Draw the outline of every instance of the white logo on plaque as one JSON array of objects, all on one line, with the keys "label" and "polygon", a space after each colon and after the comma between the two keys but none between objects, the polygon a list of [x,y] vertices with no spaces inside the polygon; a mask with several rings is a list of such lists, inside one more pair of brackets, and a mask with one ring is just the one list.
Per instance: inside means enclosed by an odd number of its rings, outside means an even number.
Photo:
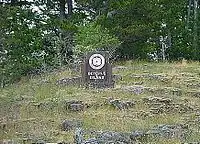
[{"label": "white logo on plaque", "polygon": [[105,58],[100,54],[93,54],[89,59],[89,64],[92,69],[98,70],[102,68],[103,68],[103,67],[105,64]]}]

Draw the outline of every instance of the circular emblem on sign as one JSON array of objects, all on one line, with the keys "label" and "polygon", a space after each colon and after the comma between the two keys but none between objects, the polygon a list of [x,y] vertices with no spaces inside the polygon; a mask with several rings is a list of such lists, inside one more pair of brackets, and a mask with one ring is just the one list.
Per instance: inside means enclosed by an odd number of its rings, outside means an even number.
[{"label": "circular emblem on sign", "polygon": [[89,64],[92,69],[98,70],[102,68],[105,64],[105,58],[100,54],[93,54],[89,59]]}]

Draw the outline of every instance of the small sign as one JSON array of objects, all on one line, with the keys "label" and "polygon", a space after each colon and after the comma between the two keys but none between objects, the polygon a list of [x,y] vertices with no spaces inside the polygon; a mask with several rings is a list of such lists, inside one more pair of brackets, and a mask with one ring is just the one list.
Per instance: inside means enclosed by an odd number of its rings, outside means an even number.
[{"label": "small sign", "polygon": [[109,62],[109,53],[107,52],[92,52],[94,53],[90,53],[86,56],[85,61],[82,68],[82,80],[86,87],[98,88],[102,88],[113,87],[112,76],[112,68]]}]

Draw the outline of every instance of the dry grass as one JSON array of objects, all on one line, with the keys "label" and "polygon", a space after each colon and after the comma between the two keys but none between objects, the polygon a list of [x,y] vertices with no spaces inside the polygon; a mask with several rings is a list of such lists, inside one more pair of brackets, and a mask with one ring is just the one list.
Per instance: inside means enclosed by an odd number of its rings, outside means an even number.
[{"label": "dry grass", "polygon": [[[197,111],[185,113],[174,112],[174,113],[151,114],[149,106],[143,103],[142,98],[152,96],[163,97],[172,99],[175,103],[188,103],[198,109],[200,108],[200,98],[198,98],[186,93],[192,90],[196,92],[199,92],[199,87],[190,87],[186,84],[200,84],[200,64],[197,62],[191,62],[183,61],[179,63],[152,63],[127,61],[123,63],[115,64],[116,65],[122,65],[127,67],[127,69],[112,71],[116,74],[119,74],[123,76],[123,80],[116,83],[116,88],[105,90],[89,90],[78,87],[68,87],[58,86],[54,83],[59,79],[75,75],[72,71],[66,70],[29,78],[26,77],[18,83],[3,89],[0,89],[0,139],[14,139],[21,142],[23,138],[37,139],[41,139],[49,141],[56,141],[65,140],[73,143],[73,131],[69,132],[65,132],[61,131],[60,126],[61,122],[65,119],[75,120],[79,120],[83,122],[83,128],[89,130],[97,130],[95,131],[105,130],[125,132],[130,132],[136,130],[146,130],[160,124],[171,124],[184,123],[195,120]],[[124,91],[120,88],[127,85],[134,85],[139,84],[146,87],[150,87],[158,89],[167,88],[177,88],[181,89],[182,93],[180,96],[174,95],[169,92],[164,94],[162,91],[148,92],[148,91],[141,94],[136,94]],[[71,112],[66,110],[62,101],[68,101],[70,100],[81,100],[92,105],[92,107],[84,109],[84,111],[78,112]],[[116,109],[106,103],[107,99],[111,97],[115,99],[127,100],[136,102],[135,106],[126,110],[122,110]],[[167,78],[164,81],[159,79],[152,79],[147,77],[143,78],[134,78],[130,76],[135,75],[147,74],[158,74],[163,75]],[[155,139],[150,141],[150,143],[161,143],[165,144],[174,143],[180,143],[180,141],[175,139]],[[188,136],[188,141],[198,141],[200,133],[196,132]],[[198,130],[195,123],[190,126],[191,128],[197,131]],[[28,139],[25,143],[29,143]]]}]

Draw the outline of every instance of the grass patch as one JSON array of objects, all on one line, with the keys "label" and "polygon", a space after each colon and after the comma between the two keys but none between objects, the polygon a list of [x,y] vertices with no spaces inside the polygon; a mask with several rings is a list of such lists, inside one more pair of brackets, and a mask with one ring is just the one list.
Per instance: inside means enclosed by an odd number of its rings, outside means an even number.
[{"label": "grass patch", "polygon": [[[61,131],[60,125],[62,121],[66,119],[73,120],[80,120],[83,124],[83,128],[87,130],[106,131],[129,132],[137,130],[147,130],[157,125],[163,124],[167,124],[171,125],[179,123],[187,123],[190,121],[195,121],[188,124],[192,132],[187,137],[188,142],[195,141],[200,139],[196,120],[198,119],[197,113],[200,106],[200,99],[191,95],[186,93],[188,91],[199,91],[199,87],[192,87],[188,84],[200,84],[200,70],[198,62],[180,63],[181,62],[167,63],[151,63],[145,62],[126,61],[114,65],[126,67],[123,69],[117,69],[113,70],[113,74],[118,74],[122,76],[124,80],[116,82],[116,87],[113,89],[98,90],[86,89],[74,86],[60,86],[55,84],[57,80],[66,77],[76,76],[78,74],[68,70],[64,70],[32,77],[25,77],[18,83],[5,88],[0,88],[0,139],[13,139],[17,140],[30,137],[34,140],[41,139],[49,141],[58,141],[65,140],[73,143],[73,137],[74,131],[68,132]],[[180,112],[153,114],[150,111],[150,107],[141,100],[145,97],[153,97],[151,96],[163,97],[172,99],[174,103],[186,103],[196,109],[189,113],[178,113]],[[79,100],[92,105],[92,106],[81,111],[77,112],[72,112],[66,109],[64,101]],[[131,86],[134,85],[140,85],[146,87],[161,89],[160,92],[146,92],[139,94],[125,91],[121,88],[124,86]],[[135,106],[128,109],[122,110],[115,108],[108,104],[108,98],[118,99],[122,101],[130,101],[135,102]],[[149,140],[150,143],[161,143],[165,144],[174,143],[180,143],[180,139],[164,139],[161,138]],[[181,95],[176,95],[171,92],[163,93],[162,88],[181,89],[182,93]],[[137,78],[132,75],[163,75],[165,79],[144,77]]]}]

